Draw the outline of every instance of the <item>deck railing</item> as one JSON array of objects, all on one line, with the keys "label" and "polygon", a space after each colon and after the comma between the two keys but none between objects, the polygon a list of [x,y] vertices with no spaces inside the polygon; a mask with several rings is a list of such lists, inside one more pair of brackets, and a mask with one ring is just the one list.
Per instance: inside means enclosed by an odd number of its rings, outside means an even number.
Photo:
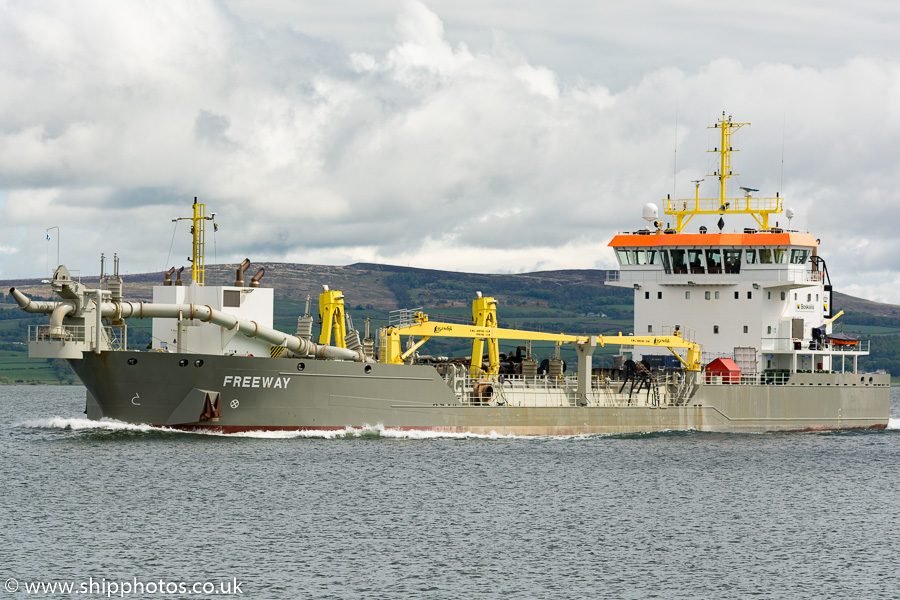
[{"label": "deck railing", "polygon": [[[79,326],[67,325],[60,328],[53,328],[49,325],[31,325],[28,329],[28,342],[40,342],[87,343],[92,342],[94,338],[95,326]],[[127,350],[127,325],[122,325],[103,327],[103,335],[111,351]]]}]

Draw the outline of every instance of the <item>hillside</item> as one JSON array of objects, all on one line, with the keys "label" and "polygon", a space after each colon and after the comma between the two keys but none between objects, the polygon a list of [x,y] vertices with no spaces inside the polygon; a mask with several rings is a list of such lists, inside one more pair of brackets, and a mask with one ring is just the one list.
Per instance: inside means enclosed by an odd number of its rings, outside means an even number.
[{"label": "hillside", "polygon": [[[266,269],[261,286],[275,288],[276,304],[275,327],[288,332],[295,330],[297,316],[304,313],[307,294],[311,299],[311,313],[316,313],[318,296],[324,284],[344,292],[346,304],[356,327],[362,331],[367,316],[374,330],[387,322],[389,311],[399,308],[424,307],[432,319],[466,320],[470,315],[471,300],[478,290],[499,300],[498,314],[501,324],[538,330],[577,333],[609,333],[632,330],[632,291],[604,285],[606,270],[568,270],[513,274],[477,274],[362,263],[345,266],[328,266],[282,263],[254,263],[244,276],[247,281],[261,267]],[[26,360],[24,344],[28,325],[43,323],[44,317],[27,315],[16,308],[5,291],[14,286],[34,297],[45,297],[50,291],[39,279],[0,281],[0,382],[64,382],[70,379],[66,368],[52,361]],[[878,303],[837,293],[834,300],[836,308],[846,310],[835,328],[873,338],[872,356],[860,363],[868,369],[884,368],[900,376],[900,306]],[[152,287],[163,281],[163,273],[125,275],[125,297],[136,300],[151,301]],[[211,265],[206,268],[206,283],[232,283],[235,276],[235,265]],[[149,322],[131,321],[128,334],[133,347],[145,346],[149,341]],[[437,354],[466,355],[466,343],[429,341],[429,352]],[[605,347],[597,359],[601,361],[616,350]],[[89,286],[97,285],[97,277],[82,280]]]}]

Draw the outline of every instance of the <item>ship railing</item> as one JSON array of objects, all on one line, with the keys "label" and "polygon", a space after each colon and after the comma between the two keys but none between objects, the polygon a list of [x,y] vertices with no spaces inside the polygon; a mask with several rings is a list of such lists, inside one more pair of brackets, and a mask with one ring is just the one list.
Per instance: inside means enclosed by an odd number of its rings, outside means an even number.
[{"label": "ship railing", "polygon": [[109,326],[105,327],[109,349],[115,351],[127,350],[127,325],[121,325]]},{"label": "ship railing", "polygon": [[605,282],[619,282],[620,278],[621,272],[617,270],[607,270],[606,275]]},{"label": "ship railing", "polygon": [[[56,328],[46,325],[30,325],[28,331],[28,342],[37,342],[87,343],[94,341],[94,334],[96,330],[94,326],[81,326],[67,325]],[[123,325],[107,326],[103,327],[103,334],[109,350],[119,351],[127,349],[127,326]]]},{"label": "ship railing", "polygon": [[85,333],[86,335],[85,326],[64,326],[52,329],[50,325],[33,325],[29,326],[28,337],[28,342],[73,342],[82,343],[86,341]]},{"label": "ship railing", "polygon": [[834,352],[861,353],[869,353],[870,345],[870,340],[859,340],[857,344],[853,345],[843,344],[833,344],[835,343],[828,344],[828,348]]},{"label": "ship railing", "polygon": [[650,383],[651,387],[649,393],[646,386],[635,387],[632,391],[632,383],[617,379],[593,377],[592,379],[589,405],[617,407],[636,406],[642,406],[665,407],[683,405],[692,397],[695,389],[694,375],[678,371],[663,372],[655,372]]},{"label": "ship railing", "polygon": [[664,325],[662,328],[662,336],[674,336],[677,330],[684,341],[695,342],[695,331],[693,328],[681,327],[679,326],[676,331],[676,326],[668,326]]},{"label": "ship railing", "polygon": [[703,380],[706,385],[721,386],[732,386],[743,385],[748,386],[771,385],[783,385],[788,383],[791,378],[792,374],[789,369],[768,369],[761,373],[716,373],[708,372],[703,374]]},{"label": "ship railing", "polygon": [[664,199],[664,210],[665,214],[689,213],[699,211],[708,213],[725,212],[729,213],[750,211],[771,212],[780,212],[783,201],[781,197],[751,197],[744,196],[733,198],[727,198],[728,206],[723,212],[722,205],[722,200],[718,198]]},{"label": "ship railing", "polygon": [[796,352],[804,354],[813,353],[821,353],[825,354],[840,353],[861,353],[868,354],[870,347],[870,340],[861,340],[854,344],[841,344],[830,342],[820,342],[814,345],[814,342],[806,340],[798,340],[791,338],[762,338],[761,343],[761,352],[774,352],[787,353]]},{"label": "ship railing", "polygon": [[795,266],[795,268],[781,269],[766,269],[768,275],[764,281],[773,281],[771,275],[775,275],[774,280],[778,282],[785,282],[807,284],[818,283],[822,281],[823,277],[823,272],[819,271],[810,271],[805,268]]},{"label": "ship railing", "polygon": [[557,378],[542,376],[506,375],[474,378],[460,370],[453,369],[444,374],[444,379],[465,405],[474,406],[508,405],[517,406],[546,407],[575,406],[579,404],[590,406],[676,406],[685,404],[694,394],[696,383],[694,375],[677,371],[657,374],[652,381],[649,393],[646,387],[633,391],[631,383],[592,375],[586,399],[579,396],[577,376],[565,376]]},{"label": "ship railing", "polygon": [[[527,391],[544,390],[557,392],[561,395],[573,394],[577,388],[577,376],[564,376],[557,378],[546,376],[529,376],[506,374],[499,375],[492,377],[472,377],[467,374],[464,378],[450,372],[446,378],[452,387],[456,386],[456,390],[462,391],[462,399],[464,403],[472,405],[487,405],[507,402],[507,395],[513,395],[517,391]],[[546,402],[545,406],[558,406],[559,402],[555,400]],[[493,391],[493,395],[487,395],[485,386],[490,386]],[[458,386],[461,379],[463,386]]]},{"label": "ship railing", "polygon": [[417,308],[393,310],[389,312],[389,316],[388,327],[399,327],[412,325],[416,323],[416,315],[422,313],[423,309],[421,306]]}]

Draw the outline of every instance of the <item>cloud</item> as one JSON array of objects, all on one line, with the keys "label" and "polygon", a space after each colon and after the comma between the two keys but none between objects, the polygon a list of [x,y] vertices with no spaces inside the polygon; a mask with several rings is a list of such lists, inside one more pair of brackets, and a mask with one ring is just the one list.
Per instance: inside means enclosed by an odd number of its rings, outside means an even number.
[{"label": "cloud", "polygon": [[[5,247],[24,250],[13,258],[0,252],[0,278],[41,275],[44,228],[60,225],[64,260],[90,273],[100,251],[118,251],[128,271],[159,270],[172,237],[171,217],[188,215],[194,195],[217,213],[221,228],[215,239],[217,259],[345,263],[361,260],[489,272],[614,266],[606,243],[616,231],[641,227],[640,207],[671,194],[693,196],[691,182],[716,168],[707,152],[716,142],[706,127],[725,111],[753,124],[737,133],[733,191],[741,184],[784,196],[797,213],[792,224],[820,236],[835,284],[876,290],[864,275],[893,271],[897,247],[888,217],[900,203],[892,184],[894,145],[900,133],[900,63],[883,57],[854,57],[816,66],[716,57],[696,66],[665,62],[617,85],[560,72],[523,52],[513,36],[495,30],[479,45],[450,40],[440,16],[419,2],[404,5],[388,48],[374,52],[370,45],[344,47],[285,26],[242,19],[217,2],[120,4],[10,1],[0,10],[0,86],[9,91],[0,96],[0,181],[7,198],[0,206]],[[716,187],[708,177],[701,192],[713,196]],[[175,244],[188,247],[185,234]]]}]

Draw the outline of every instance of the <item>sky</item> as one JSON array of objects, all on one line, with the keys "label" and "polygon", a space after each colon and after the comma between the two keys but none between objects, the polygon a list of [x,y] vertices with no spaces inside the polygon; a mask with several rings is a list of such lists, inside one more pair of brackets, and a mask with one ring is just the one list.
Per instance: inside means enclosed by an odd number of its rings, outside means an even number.
[{"label": "sky", "polygon": [[[713,122],[725,113],[751,125],[735,134],[731,188],[758,187],[760,196],[782,195],[796,216],[774,220],[818,237],[836,291],[900,305],[900,238],[891,219],[900,213],[897,173],[900,136],[900,4],[887,2],[797,2],[761,0],[754,3],[490,0],[372,1],[203,0],[98,2],[0,0],[0,279],[48,276],[57,260],[85,275],[98,273],[100,253],[119,255],[121,273],[141,273],[188,265],[189,226],[172,218],[190,216],[194,196],[217,214],[218,233],[207,233],[207,263],[286,262],[343,265],[361,261],[484,273],[616,267],[608,242],[617,231],[640,229],[643,204],[695,194],[691,181],[702,178],[701,196],[716,196]],[[732,216],[725,231],[752,224]]]}]

